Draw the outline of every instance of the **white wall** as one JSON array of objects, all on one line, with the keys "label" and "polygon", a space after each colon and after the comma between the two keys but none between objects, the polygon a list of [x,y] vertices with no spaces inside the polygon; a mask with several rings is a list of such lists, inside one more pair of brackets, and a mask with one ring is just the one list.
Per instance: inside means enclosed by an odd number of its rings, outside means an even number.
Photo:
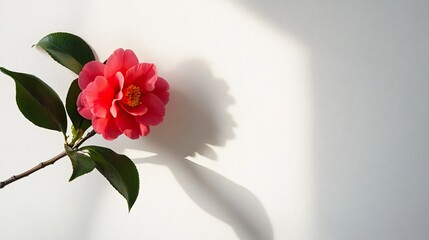
[{"label": "white wall", "polygon": [[[79,35],[92,45],[101,60],[119,47],[134,49],[141,60],[156,63],[160,72],[171,84],[171,97],[165,123],[154,129],[149,137],[135,141],[121,138],[111,143],[97,137],[90,143],[110,147],[133,158],[141,175],[140,195],[131,213],[127,212],[126,203],[101,176],[95,172],[68,183],[71,167],[67,159],[0,190],[0,239],[264,239],[425,239],[429,234],[429,151],[426,146],[429,135],[428,80],[429,4],[424,1],[267,1],[248,0],[80,1],[21,1],[3,0],[0,4],[0,65],[13,70],[31,73],[43,79],[64,97],[73,74],[57,64],[39,50],[29,48],[46,34],[57,31],[67,31]],[[0,78],[0,125],[4,127],[0,139],[0,179],[5,179],[49,158],[62,150],[61,134],[35,127],[20,115],[15,103],[13,81],[3,74]]]}]

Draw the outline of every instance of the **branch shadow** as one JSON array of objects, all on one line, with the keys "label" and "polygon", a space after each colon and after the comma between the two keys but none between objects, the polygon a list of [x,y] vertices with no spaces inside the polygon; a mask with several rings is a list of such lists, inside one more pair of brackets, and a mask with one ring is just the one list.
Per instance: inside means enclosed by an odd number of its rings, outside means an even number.
[{"label": "branch shadow", "polygon": [[212,146],[224,146],[226,141],[235,137],[233,129],[236,125],[231,115],[227,112],[227,108],[234,103],[234,99],[228,93],[228,87],[224,81],[214,78],[207,64],[201,60],[191,60],[181,65],[167,77],[175,80],[171,84],[171,100],[167,107],[167,117],[163,124],[155,128],[149,136],[142,140],[132,142],[128,147],[141,150],[147,150],[161,154],[152,157],[133,160],[138,164],[154,164],[167,166],[184,190],[197,206],[209,214],[231,226],[240,239],[261,240],[268,240],[273,239],[273,232],[270,220],[260,200],[249,190],[212,170],[188,160],[187,157],[193,156],[197,153],[212,160],[217,160],[218,157]]}]

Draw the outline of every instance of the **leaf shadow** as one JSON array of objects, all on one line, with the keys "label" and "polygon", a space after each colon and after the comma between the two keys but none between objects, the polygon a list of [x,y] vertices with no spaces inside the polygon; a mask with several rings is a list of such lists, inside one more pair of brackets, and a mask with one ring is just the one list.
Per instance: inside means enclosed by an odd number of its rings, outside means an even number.
[{"label": "leaf shadow", "polygon": [[197,154],[216,161],[218,157],[212,146],[225,146],[227,141],[235,137],[233,128],[237,126],[227,108],[234,103],[234,99],[228,92],[228,87],[225,82],[214,77],[208,65],[203,60],[192,60],[182,64],[165,78],[174,80],[171,84],[171,99],[167,107],[167,114],[165,122],[155,128],[149,136],[141,140],[132,142],[126,147],[159,153],[159,155],[138,159],[133,159],[136,164],[155,164],[168,167],[181,186],[194,203],[207,213],[231,226],[240,239],[261,240],[268,240],[273,239],[273,231],[271,223],[266,211],[257,196],[247,189],[216,172],[186,159]]}]

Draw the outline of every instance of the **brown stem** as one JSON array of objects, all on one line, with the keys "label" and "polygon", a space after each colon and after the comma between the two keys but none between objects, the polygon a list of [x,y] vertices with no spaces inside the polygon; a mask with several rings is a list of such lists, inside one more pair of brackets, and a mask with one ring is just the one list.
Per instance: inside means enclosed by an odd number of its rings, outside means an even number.
[{"label": "brown stem", "polygon": [[[66,154],[65,150],[57,155],[50,159],[46,161],[40,163],[34,167],[20,174],[16,175],[15,175],[4,181],[0,182],[0,189],[4,188],[7,185],[18,180],[27,176],[49,165],[53,164],[60,159],[68,155]],[[78,141],[73,147],[73,149],[77,149],[81,144],[96,134],[94,130],[90,131],[85,137]]]},{"label": "brown stem", "polygon": [[47,166],[53,164],[58,160],[67,155],[65,151],[62,152],[56,156],[44,162],[39,163],[39,164],[32,168],[20,174],[16,175],[13,176],[6,180],[2,182],[0,182],[0,189],[13,182],[20,179],[25,177]]},{"label": "brown stem", "polygon": [[96,133],[93,129],[92,131],[88,133],[85,137],[78,141],[73,147],[73,149],[76,149],[87,140],[96,134]]}]

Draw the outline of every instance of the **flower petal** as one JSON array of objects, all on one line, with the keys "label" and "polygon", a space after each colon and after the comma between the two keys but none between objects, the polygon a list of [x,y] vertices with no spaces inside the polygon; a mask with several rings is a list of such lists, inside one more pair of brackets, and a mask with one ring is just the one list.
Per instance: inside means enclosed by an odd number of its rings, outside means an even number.
[{"label": "flower petal", "polygon": [[169,89],[169,85],[167,81],[163,78],[162,77],[158,77],[158,79],[155,85],[155,88],[152,93],[153,93],[158,96],[164,104],[167,104],[169,100],[169,96],[170,96],[168,91]]},{"label": "flower petal", "polygon": [[164,103],[154,94],[150,93],[144,96],[141,100],[142,100],[142,104],[146,106],[148,109],[146,113],[144,115],[136,117],[137,122],[138,122],[145,125],[153,126],[157,125],[162,122],[165,115],[165,107]]},{"label": "flower petal", "polygon": [[91,61],[84,65],[83,69],[82,70],[79,74],[78,80],[78,84],[81,90],[85,89],[89,83],[90,83],[95,80],[96,76],[103,76],[104,72],[105,65],[103,63],[96,61]]},{"label": "flower petal", "polygon": [[128,114],[123,110],[118,113],[117,118],[115,118],[116,122],[116,124],[122,133],[131,139],[136,139],[146,133],[142,131],[140,124],[136,121],[135,117]]},{"label": "flower petal", "polygon": [[104,118],[99,118],[95,117],[92,121],[92,123],[94,131],[100,134],[107,140],[111,140],[116,139],[120,134],[121,136],[121,132],[119,129],[116,125],[114,118],[110,117]]},{"label": "flower petal", "polygon": [[116,96],[115,97],[112,102],[111,108],[110,109],[110,113],[115,117],[117,116],[118,106],[117,100],[118,101],[120,101],[123,97],[122,88],[123,90],[124,82],[124,77],[121,72],[117,72],[115,76],[117,77],[113,79],[117,81],[113,81],[115,86],[115,92],[117,92]]},{"label": "flower petal", "polygon": [[77,108],[80,115],[85,118],[91,120],[93,117],[92,110],[90,106],[86,103],[85,98],[81,97],[84,95],[80,94],[78,97],[77,102]]},{"label": "flower petal", "polygon": [[123,110],[124,110],[129,114],[133,116],[140,116],[146,113],[148,109],[147,108],[145,105],[141,104],[137,106],[133,107],[130,106],[126,104],[122,103],[120,103],[121,106]]},{"label": "flower petal", "polygon": [[104,75],[107,79],[113,76],[118,72],[122,72],[123,75],[125,75],[126,71],[133,66],[138,64],[138,59],[134,52],[133,51],[128,49],[124,51],[122,48],[119,48],[109,57],[106,63],[106,66],[104,70]]},{"label": "flower petal", "polygon": [[141,135],[144,136],[148,135],[150,131],[150,127],[143,124],[139,124],[140,126]]},{"label": "flower petal", "polygon": [[92,111],[93,115],[99,117],[104,118],[110,110],[115,94],[114,90],[110,84],[107,79],[102,76],[98,76],[95,80],[89,84],[86,89],[82,91],[81,96],[86,104]]},{"label": "flower petal", "polygon": [[127,71],[125,76],[126,80],[126,87],[130,85],[134,85],[140,87],[140,89],[144,92],[148,92],[152,91],[155,87],[155,83],[157,82],[157,70],[154,64],[146,63],[141,63],[135,66],[134,66]]}]

